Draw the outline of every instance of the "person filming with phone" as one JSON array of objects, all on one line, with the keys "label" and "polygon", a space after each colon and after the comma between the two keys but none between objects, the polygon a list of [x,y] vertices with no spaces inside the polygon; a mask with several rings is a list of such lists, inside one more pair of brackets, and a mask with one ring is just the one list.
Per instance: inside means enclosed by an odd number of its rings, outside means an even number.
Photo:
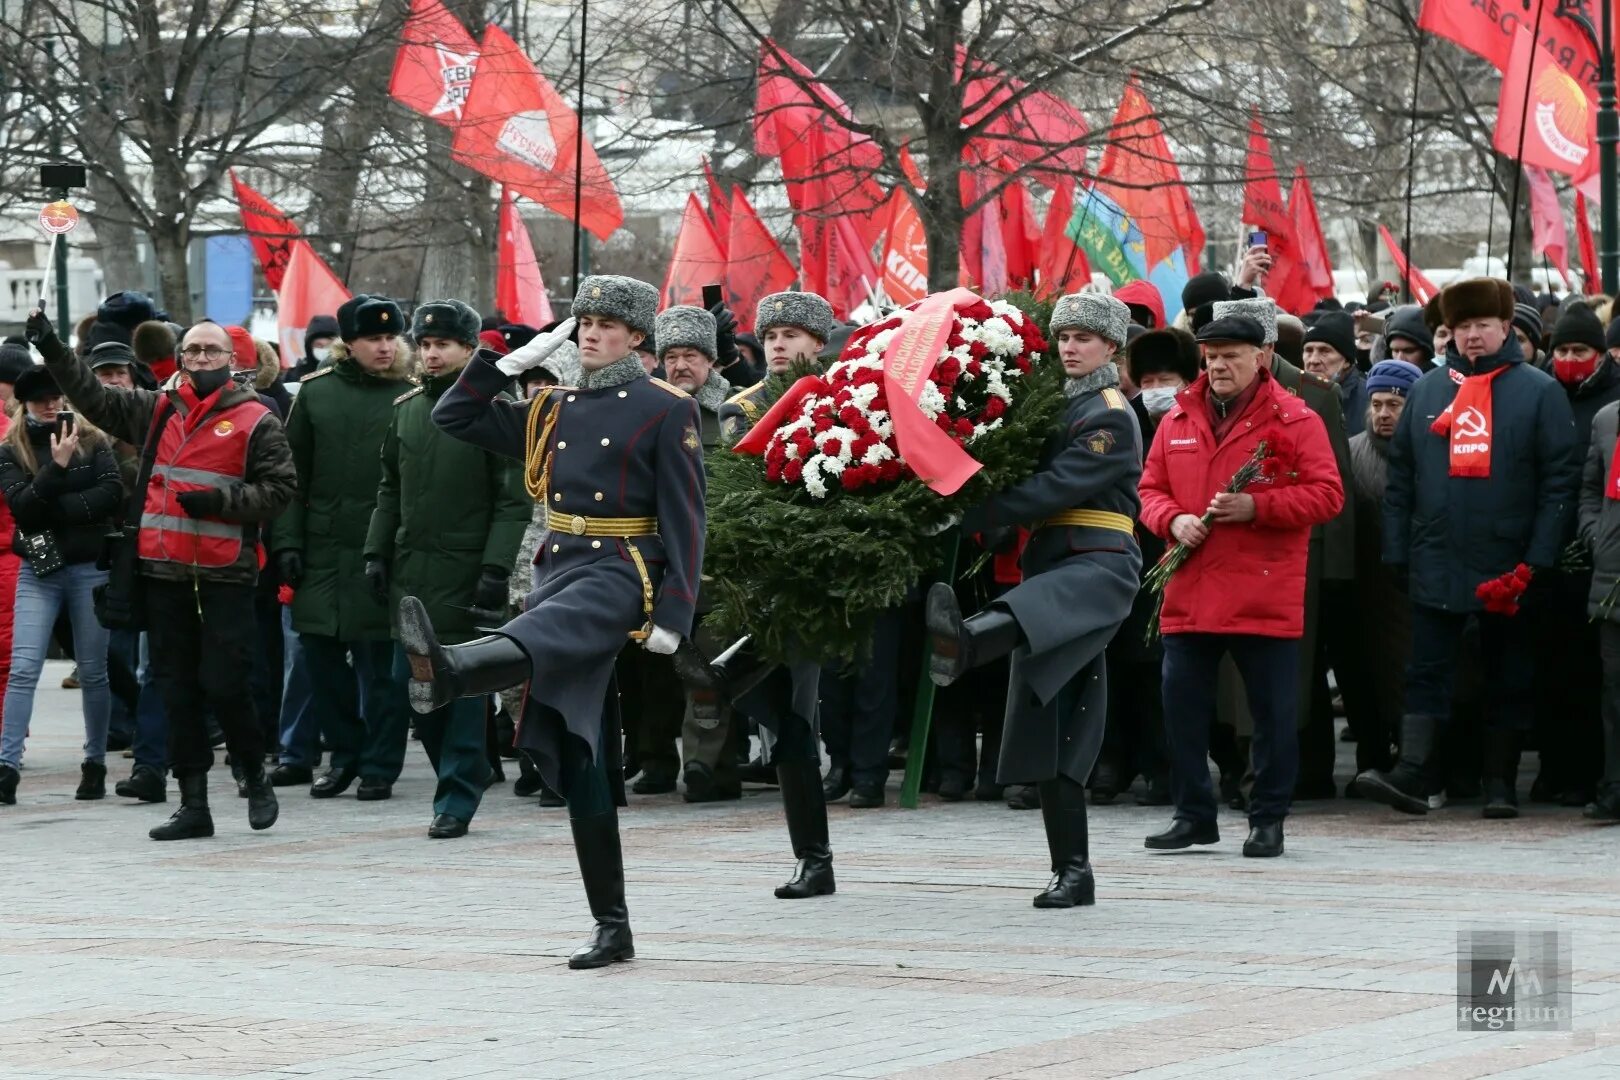
[{"label": "person filming with phone", "polygon": [[35,366],[18,377],[14,388],[21,415],[14,418],[0,449],[0,489],[15,521],[14,549],[21,557],[16,590],[11,678],[4,697],[4,726],[0,733],[0,804],[14,804],[35,695],[54,626],[64,608],[70,619],[81,688],[85,737],[78,800],[99,799],[105,795],[105,757],[111,702],[107,671],[109,633],[95,617],[91,591],[108,577],[98,566],[104,535],[123,502],[123,491],[110,440],[89,425],[77,423],[65,409],[62,392],[49,371]]},{"label": "person filming with phone", "polygon": [[1241,258],[1234,287],[1234,297],[1240,298],[1265,295],[1265,282],[1273,263],[1267,234],[1260,230],[1253,230],[1248,235],[1247,247]]},{"label": "person filming with phone", "polygon": [[[62,342],[41,310],[32,311],[25,331],[73,406],[108,435],[141,448],[140,473],[117,550],[108,554],[113,578],[103,596],[106,615],[148,631],[153,668],[169,721],[169,764],[179,784],[182,804],[170,820],[148,832],[155,841],[212,836],[214,829],[207,798],[207,774],[214,761],[206,721],[210,711],[225,734],[228,750],[243,769],[251,828],[268,829],[278,817],[276,797],[263,768],[265,747],[252,696],[243,690],[258,646],[253,592],[259,570],[258,525],[279,515],[294,495],[297,476],[282,425],[251,387],[238,386],[231,378],[232,341],[223,326],[205,320],[186,330],[179,350],[180,370],[157,391],[105,387],[87,364]],[[109,449],[106,455],[115,492],[118,474]],[[96,536],[100,552],[105,523]]]}]

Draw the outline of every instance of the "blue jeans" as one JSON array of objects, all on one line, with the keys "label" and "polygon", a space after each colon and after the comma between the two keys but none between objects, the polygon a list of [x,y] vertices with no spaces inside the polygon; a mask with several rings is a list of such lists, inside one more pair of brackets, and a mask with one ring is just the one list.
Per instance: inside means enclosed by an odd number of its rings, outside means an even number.
[{"label": "blue jeans", "polygon": [[15,608],[11,679],[4,698],[4,729],[0,736],[0,763],[16,767],[21,763],[36,691],[56,619],[65,607],[70,619],[81,687],[85,732],[84,761],[99,764],[104,760],[112,700],[107,677],[108,632],[95,617],[91,590],[107,580],[108,574],[91,563],[73,563],[46,577],[37,578],[25,561],[19,569]]},{"label": "blue jeans", "polygon": [[168,719],[161,689],[157,684],[150,660],[149,635],[143,632],[139,638],[140,667],[138,675],[139,693],[136,717],[136,734],[132,749],[136,765],[148,766],[162,773],[168,770]]},{"label": "blue jeans", "polygon": [[297,632],[292,629],[290,607],[282,606],[281,627],[283,639],[283,688],[279,720],[280,764],[314,767],[320,762],[319,725],[312,706],[313,690],[301,641]]}]

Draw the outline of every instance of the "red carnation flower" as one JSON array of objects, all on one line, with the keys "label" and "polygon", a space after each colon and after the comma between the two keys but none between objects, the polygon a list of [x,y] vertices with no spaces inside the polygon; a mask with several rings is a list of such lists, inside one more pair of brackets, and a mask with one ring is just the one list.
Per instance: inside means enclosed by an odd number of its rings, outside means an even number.
[{"label": "red carnation flower", "polygon": [[972,362],[969,366],[970,373],[978,375],[980,366],[979,362],[990,355],[990,349],[981,341],[974,341],[970,347],[970,357]]},{"label": "red carnation flower", "polygon": [[[969,361],[964,370],[966,374],[976,379],[982,376],[983,372],[983,365],[980,359],[975,358]],[[976,342],[975,348],[979,347]]]},{"label": "red carnation flower", "polygon": [[282,584],[279,588],[277,594],[278,603],[284,606],[290,605],[294,601],[295,591],[289,584]]},{"label": "red carnation flower", "polygon": [[992,396],[987,401],[982,412],[983,419],[987,422],[992,421],[1004,415],[1006,411],[1006,402],[1000,397]]},{"label": "red carnation flower", "polygon": [[843,440],[836,438],[825,440],[821,447],[821,452],[829,457],[838,457],[843,448]]},{"label": "red carnation flower", "polygon": [[948,414],[943,412],[936,417],[934,421],[939,428],[949,434],[954,430],[954,422],[952,417]]},{"label": "red carnation flower", "polygon": [[981,322],[994,316],[994,312],[988,303],[980,299],[959,310],[959,313],[963,318]]},{"label": "red carnation flower", "polygon": [[1528,586],[1532,578],[1532,571],[1530,567],[1524,563],[1520,563],[1515,568],[1513,572],[1513,577],[1522,582],[1524,586]]},{"label": "red carnation flower", "polygon": [[1021,373],[1028,374],[1032,369],[1032,364],[1026,355],[1020,354],[1015,360],[1015,365]]},{"label": "red carnation flower", "polygon": [[835,425],[835,421],[831,417],[824,415],[816,415],[813,420],[814,431],[818,434],[824,433],[829,430]]},{"label": "red carnation flower", "polygon": [[1280,464],[1277,458],[1269,456],[1262,459],[1259,463],[1259,467],[1261,476],[1270,479],[1275,479],[1279,474],[1281,470]]},{"label": "red carnation flower", "polygon": [[954,350],[962,347],[967,343],[961,334],[960,329],[953,329],[947,338],[945,347],[947,351]]},{"label": "red carnation flower", "polygon": [[953,385],[961,375],[962,367],[961,363],[956,357],[947,357],[937,364],[935,374],[935,380],[945,386]]},{"label": "red carnation flower", "polygon": [[853,491],[863,485],[863,480],[856,469],[846,468],[840,476],[840,482],[845,491]]},{"label": "red carnation flower", "polygon": [[877,467],[884,481],[891,481],[900,479],[904,471],[904,467],[898,459],[891,458],[881,463]]},{"label": "red carnation flower", "polygon": [[781,462],[768,460],[766,467],[766,476],[767,480],[774,483],[780,481],[783,477],[784,469]]},{"label": "red carnation flower", "polygon": [[955,433],[959,436],[965,439],[972,436],[974,430],[974,426],[972,420],[966,417],[960,417],[955,420],[954,425]]},{"label": "red carnation flower", "polygon": [[798,484],[802,478],[803,470],[803,460],[795,459],[788,462],[783,470],[782,477],[788,484]]}]

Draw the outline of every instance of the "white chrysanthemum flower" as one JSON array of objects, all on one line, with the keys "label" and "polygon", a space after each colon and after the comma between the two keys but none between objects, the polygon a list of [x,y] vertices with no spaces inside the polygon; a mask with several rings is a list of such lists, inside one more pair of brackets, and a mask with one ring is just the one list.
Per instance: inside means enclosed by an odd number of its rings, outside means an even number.
[{"label": "white chrysanthemum flower", "polygon": [[1016,325],[1021,325],[1025,317],[1021,309],[1007,301],[1000,299],[990,301],[990,307],[993,312]]},{"label": "white chrysanthemum flower", "polygon": [[895,456],[893,451],[882,442],[872,444],[862,456],[862,464],[875,466]]},{"label": "white chrysanthemum flower", "polygon": [[946,401],[942,392],[936,384],[930,381],[923,384],[918,400],[918,408],[931,420],[939,416],[946,408]]},{"label": "white chrysanthemum flower", "polygon": [[882,388],[879,383],[870,383],[852,388],[848,393],[849,404],[863,412],[869,411],[872,403]]},{"label": "white chrysanthemum flower", "polygon": [[965,400],[961,395],[957,395],[954,399],[957,411],[962,412],[968,411],[968,406]]},{"label": "white chrysanthemum flower", "polygon": [[898,327],[892,327],[875,333],[867,344],[866,350],[869,355],[881,355],[898,331]]}]

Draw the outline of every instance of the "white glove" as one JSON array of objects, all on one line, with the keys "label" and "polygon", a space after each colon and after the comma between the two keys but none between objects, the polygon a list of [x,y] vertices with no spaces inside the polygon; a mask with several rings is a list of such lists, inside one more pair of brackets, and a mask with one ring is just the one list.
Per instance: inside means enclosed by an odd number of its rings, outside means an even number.
[{"label": "white glove", "polygon": [[513,377],[542,363],[568,340],[576,324],[575,319],[569,317],[548,333],[537,336],[528,343],[500,358],[495,364],[503,374]]},{"label": "white glove", "polygon": [[923,536],[932,537],[940,535],[959,524],[962,519],[960,513],[952,513],[947,519],[933,527],[924,530]]},{"label": "white glove", "polygon": [[681,641],[681,636],[672,630],[655,626],[643,643],[644,648],[649,652],[660,655],[671,655],[677,650]]}]

